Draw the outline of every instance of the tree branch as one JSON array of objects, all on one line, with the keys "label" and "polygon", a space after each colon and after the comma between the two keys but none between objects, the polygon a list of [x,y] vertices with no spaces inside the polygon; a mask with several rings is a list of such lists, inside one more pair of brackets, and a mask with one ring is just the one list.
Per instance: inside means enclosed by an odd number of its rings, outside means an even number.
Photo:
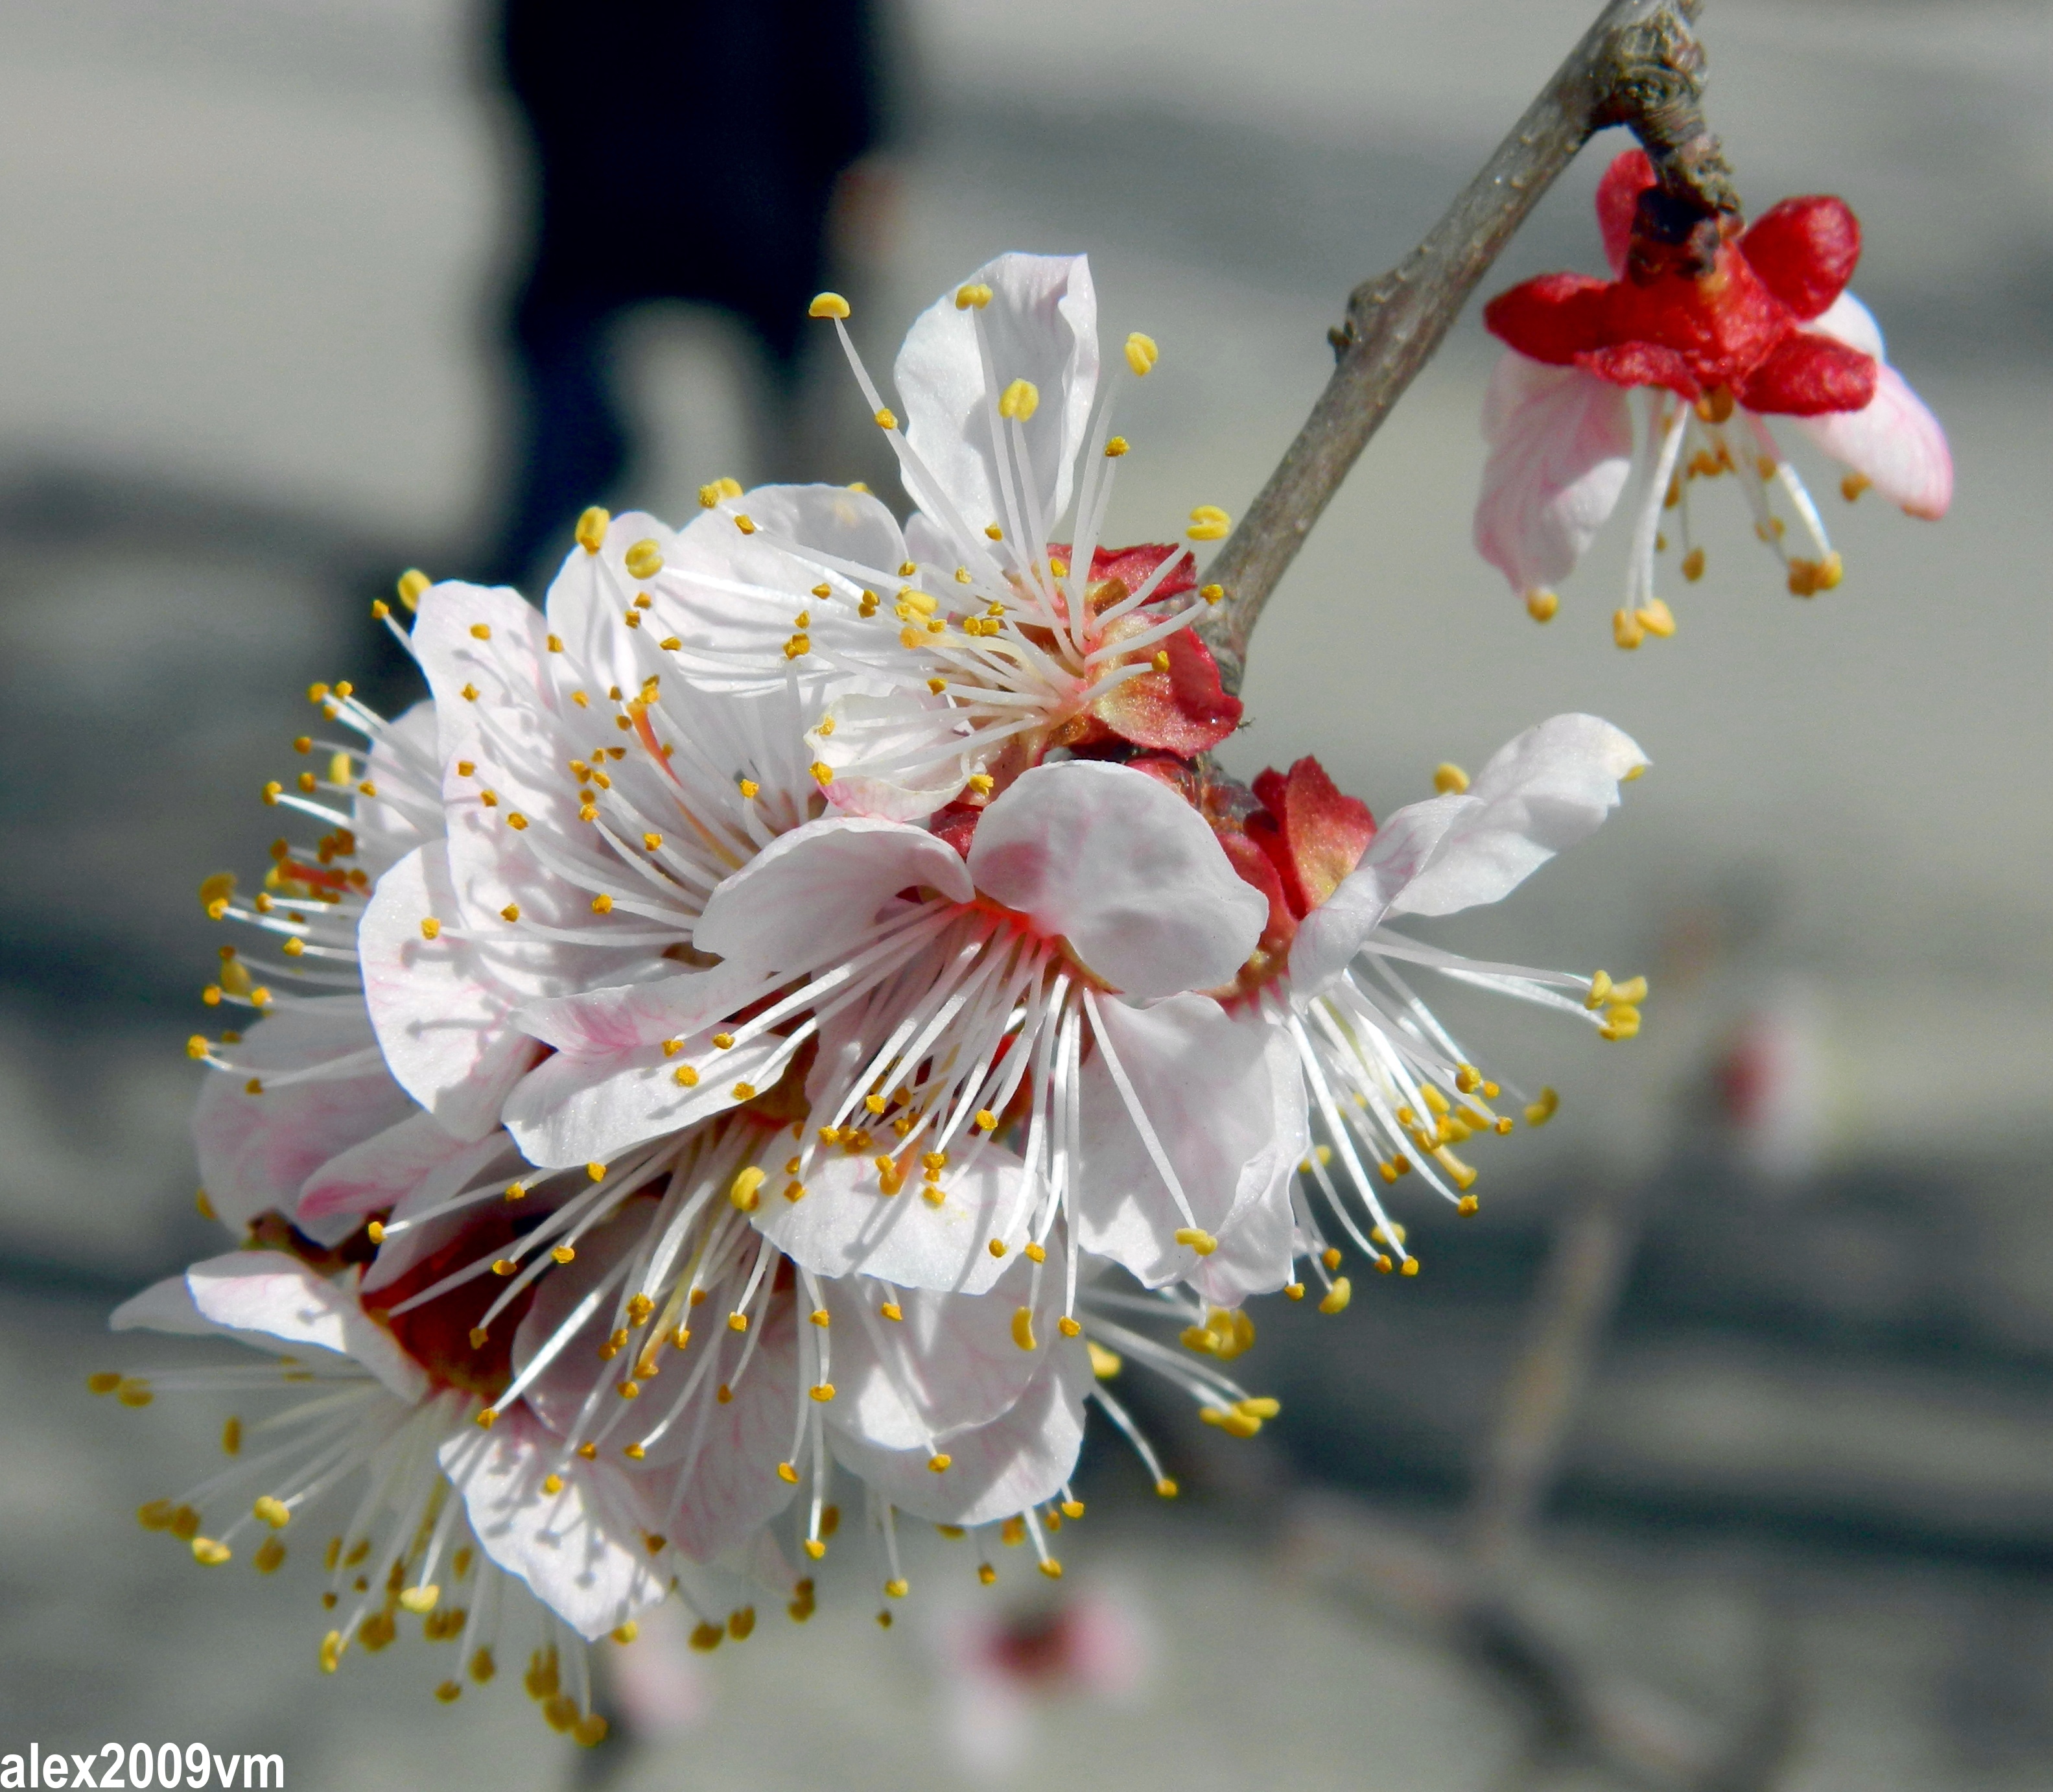
[{"label": "tree branch", "polygon": [[1660,202],[1643,208],[1640,228],[1680,244],[1696,238],[1714,247],[1717,216],[1739,210],[1728,166],[1701,112],[1705,57],[1690,28],[1701,0],[1612,0],[1466,191],[1402,265],[1352,293],[1344,326],[1328,332],[1338,358],[1335,372],[1289,450],[1207,571],[1226,596],[1201,627],[1229,690],[1239,688],[1253,627],[1304,539],[1395,403],[1440,344],[1467,298],[1549,187],[1596,131],[1616,124],[1631,127],[1655,163]]}]

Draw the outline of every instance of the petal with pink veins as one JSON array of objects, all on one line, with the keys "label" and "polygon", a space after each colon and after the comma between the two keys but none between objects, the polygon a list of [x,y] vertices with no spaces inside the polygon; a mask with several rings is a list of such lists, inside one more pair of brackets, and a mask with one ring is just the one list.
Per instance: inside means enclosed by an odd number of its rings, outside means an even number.
[{"label": "petal with pink veins", "polygon": [[[237,1071],[210,1075],[202,1085],[191,1124],[202,1179],[218,1216],[230,1227],[241,1228],[268,1209],[292,1216],[304,1183],[328,1161],[399,1122],[414,1108],[406,1092],[374,1055],[376,1042],[358,997],[324,997],[268,1014],[232,1051]],[[339,1075],[268,1087],[253,1095],[246,1083],[360,1056],[366,1060]]]},{"label": "petal with pink veins", "polygon": [[1634,437],[1626,394],[1620,387],[1577,367],[1546,365],[1507,350],[1493,371],[1486,399],[1483,429],[1489,450],[1473,529],[1475,547],[1521,595],[1550,587],[1567,578],[1615,509],[1630,474]]},{"label": "petal with pink veins", "polygon": [[1118,990],[1143,998],[1220,986],[1231,981],[1259,938],[1268,915],[1266,901],[1237,876],[1208,823],[1161,781],[1123,766],[1072,760],[1029,769],[983,812],[968,862],[979,890],[1027,916],[1044,934],[1065,937],[1085,965]]},{"label": "petal with pink veins", "polygon": [[532,1417],[516,1409],[487,1432],[467,1427],[440,1447],[441,1465],[463,1498],[472,1529],[497,1566],[524,1581],[536,1596],[587,1641],[595,1641],[665,1597],[669,1589],[644,1543],[652,1528],[639,1491],[625,1473],[606,1464],[575,1463],[556,1492],[547,1491],[544,1483],[559,1467],[562,1446]]},{"label": "petal with pink veins", "polygon": [[427,1377],[384,1330],[363,1312],[349,1283],[330,1282],[284,1252],[249,1251],[229,1253],[193,1265],[182,1278],[167,1279],[116,1309],[109,1322],[114,1330],[143,1328],[194,1334],[218,1333],[277,1354],[281,1345],[316,1348],[353,1360],[402,1399],[414,1403],[427,1392]]},{"label": "petal with pink veins", "polygon": [[402,1120],[327,1160],[302,1183],[294,1216],[298,1224],[345,1216],[354,1223],[369,1215],[394,1208],[406,1195],[448,1171],[457,1176],[449,1193],[504,1148],[503,1135],[493,1133],[478,1141],[464,1142],[446,1132],[430,1114],[416,1110]]},{"label": "petal with pink veins", "polygon": [[1953,486],[1953,464],[1946,437],[1936,417],[1892,367],[1878,367],[1874,398],[1863,410],[1793,419],[1794,422],[1823,451],[1872,482],[1877,492],[1912,515],[1932,521],[1944,517],[1950,505]]},{"label": "petal with pink veins", "polygon": [[[1024,482],[1038,499],[1042,528],[1051,528],[1070,501],[1074,461],[1081,446],[1099,374],[1094,293],[1086,257],[1007,253],[983,265],[964,284],[987,284],[994,295],[983,309],[957,308],[954,289],[940,297],[911,326],[894,367],[895,380],[905,411],[906,438],[968,531],[998,521],[1013,536],[992,441],[995,426],[1005,436],[1007,455],[1023,437],[1027,464]],[[1015,427],[996,415],[999,395],[1020,378],[1035,387],[1039,399],[1032,417]],[[935,512],[936,496],[909,474],[907,491],[919,509]],[[977,339],[979,324],[991,360],[988,381]]]}]

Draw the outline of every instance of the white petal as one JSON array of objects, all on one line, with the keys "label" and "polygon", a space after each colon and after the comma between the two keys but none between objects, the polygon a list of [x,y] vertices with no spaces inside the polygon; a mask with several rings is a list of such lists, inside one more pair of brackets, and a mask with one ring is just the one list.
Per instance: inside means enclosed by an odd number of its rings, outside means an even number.
[{"label": "white petal", "polygon": [[116,1330],[138,1327],[191,1333],[218,1332],[277,1354],[281,1344],[316,1348],[352,1359],[410,1404],[426,1394],[428,1378],[384,1330],[364,1314],[349,1287],[322,1279],[296,1259],[277,1251],[235,1252],[194,1264],[183,1279],[190,1302],[190,1321],[179,1311],[171,1282],[159,1283],[117,1310],[110,1322]]},{"label": "white petal", "polygon": [[924,884],[952,900],[967,902],[975,893],[960,856],[944,842],[913,826],[858,817],[827,817],[783,834],[716,888],[708,899],[693,939],[700,949],[726,958],[771,967],[824,963],[867,938],[877,914],[901,890]]},{"label": "white petal", "polygon": [[1649,763],[1635,741],[1596,717],[1571,713],[1553,717],[1514,738],[1489,760],[1466,794],[1476,806],[1462,810],[1444,834],[1428,865],[1392,899],[1389,914],[1440,915],[1500,899],[1554,855],[1591,835],[1618,802],[1619,781]]},{"label": "white petal", "polygon": [[654,980],[603,988],[526,1004],[513,1016],[521,1029],[559,1051],[584,1056],[604,1056],[634,1051],[643,1047],[707,1031],[764,992],[763,974],[748,965],[729,962],[705,970],[667,976]]},{"label": "white petal", "polygon": [[525,1581],[534,1594],[588,1641],[595,1641],[666,1596],[667,1588],[644,1543],[650,1528],[644,1506],[629,1477],[606,1464],[574,1462],[555,1495],[544,1491],[544,1479],[556,1468],[561,1447],[534,1419],[516,1409],[485,1433],[468,1427],[442,1445],[438,1460],[464,1499],[469,1524],[497,1565]]},{"label": "white petal", "polygon": [[979,824],[968,861],[978,890],[1029,917],[1045,934],[1064,936],[1085,965],[1118,990],[1144,998],[1230,983],[1252,950],[1268,918],[1264,899],[1236,875],[1208,823],[1191,806],[1158,780],[1128,768],[1087,761],[1068,761],[1029,769],[987,808]]},{"label": "white petal", "polygon": [[924,1450],[884,1451],[830,1426],[829,1435],[836,1458],[901,1510],[934,1523],[979,1525],[1014,1515],[1055,1495],[1072,1476],[1084,1428],[1083,1400],[1092,1384],[1091,1369],[1081,1341],[1057,1337],[1038,1341],[1042,1366],[1019,1401],[1000,1418],[950,1438],[951,1467],[943,1474],[932,1472]]},{"label": "white petal", "polygon": [[804,1197],[793,1203],[773,1194],[768,1185],[754,1218],[758,1228],[797,1262],[824,1276],[836,1277],[857,1273],[881,1278],[901,1287],[980,1294],[995,1283],[1009,1263],[991,1256],[987,1244],[995,1236],[1014,1251],[1025,1244],[1028,1203],[1022,1198],[1024,1168],[1011,1152],[987,1146],[968,1166],[943,1172],[944,1204],[930,1206],[910,1180],[897,1196],[881,1195],[878,1173],[869,1157],[829,1156],[808,1172]]},{"label": "white petal", "polygon": [[[969,278],[991,287],[994,297],[980,313],[956,308],[952,287],[914,321],[893,370],[906,417],[906,437],[971,529],[1007,518],[991,444],[996,397],[1015,379],[1025,378],[1038,390],[1038,407],[1024,426],[1030,488],[1037,493],[1043,524],[1051,529],[1069,501],[1074,462],[1083,441],[1099,371],[1094,294],[1086,257],[1007,253],[987,264]],[[997,392],[987,387],[972,319],[979,315],[991,355]],[[924,510],[928,497],[908,484],[909,496]]]},{"label": "white petal", "polygon": [[1869,308],[1849,290],[1843,290],[1833,304],[1803,326],[1806,329],[1830,337],[1881,361],[1886,360],[1885,341],[1879,326]]},{"label": "white petal", "polygon": [[351,996],[272,1012],[252,1028],[232,1055],[246,1071],[210,1074],[203,1083],[191,1124],[202,1184],[223,1223],[241,1228],[268,1209],[293,1216],[302,1186],[326,1161],[403,1119],[414,1107],[406,1092],[375,1059],[359,1074],[267,1087],[254,1096],[246,1092],[249,1077],[300,1071],[370,1048],[375,1042],[360,1001]]},{"label": "white petal", "polygon": [[1308,1096],[1294,1045],[1283,1030],[1249,1018],[1238,1024],[1262,1027],[1274,1107],[1269,1180],[1265,1185],[1250,1186],[1253,1178],[1243,1178],[1242,1199],[1217,1235],[1217,1248],[1195,1264],[1186,1279],[1208,1302],[1231,1307],[1254,1295],[1274,1292],[1292,1282],[1296,1250],[1301,1242],[1292,1204],[1292,1189],[1310,1145]]},{"label": "white petal", "polygon": [[[837,811],[843,814],[911,822],[932,814],[960,793],[972,771],[967,754],[947,747],[960,732],[947,700],[928,693],[878,694],[858,689],[839,694],[825,712],[832,731],[808,737],[818,759],[837,773],[827,792]],[[864,773],[860,765],[896,761],[909,749],[932,753],[934,756],[885,775]]]},{"label": "white petal", "polygon": [[1576,367],[1548,366],[1507,350],[1493,371],[1485,404],[1484,434],[1490,447],[1473,528],[1476,548],[1521,594],[1554,585],[1567,577],[1615,509],[1629,476],[1632,450],[1631,423],[1624,390]]},{"label": "white petal", "polygon": [[1871,481],[1878,493],[1914,516],[1933,520],[1943,516],[1951,504],[1954,475],[1949,446],[1939,421],[1892,367],[1879,367],[1875,397],[1862,411],[1790,419],[1825,452]]},{"label": "white petal", "polygon": [[299,1192],[296,1216],[300,1224],[341,1216],[348,1220],[351,1232],[363,1216],[395,1208],[407,1195],[440,1172],[453,1169],[457,1177],[466,1179],[473,1165],[481,1165],[497,1152],[504,1141],[499,1134],[469,1143],[446,1133],[430,1115],[415,1110],[402,1120],[328,1159],[304,1180]]},{"label": "white petal", "polygon": [[454,913],[456,903],[446,848],[438,841],[418,850],[386,873],[359,925],[359,945],[368,1005],[379,1040],[395,1078],[453,1136],[480,1138],[497,1125],[503,1100],[542,1051],[537,1043],[512,1024],[509,1014],[516,1003],[549,991],[547,981],[524,973],[519,959],[488,952],[478,941],[449,937],[424,939],[421,922]]},{"label": "white petal", "polygon": [[626,572],[625,562],[630,547],[653,540],[668,568],[682,557],[678,534],[658,519],[643,512],[627,512],[612,517],[597,555],[574,545],[548,588],[545,601],[547,630],[563,643],[567,654],[590,674],[601,692],[616,684],[628,690],[638,687],[643,674],[634,651],[636,644],[622,619],[644,583]]},{"label": "white petal", "polygon": [[[1099,1044],[1083,1060],[1081,1098],[1084,1153],[1075,1221],[1080,1247],[1119,1262],[1149,1286],[1160,1286],[1189,1272],[1197,1259],[1173,1234],[1191,1224],[1216,1236],[1274,1181],[1283,1141],[1276,1135],[1277,1102],[1266,1052],[1268,1028],[1236,1023],[1209,997],[1182,994],[1142,1010],[1112,1000],[1097,1003]],[[1190,1218],[1176,1205],[1105,1059],[1108,1039],[1191,1207]]]},{"label": "white petal", "polygon": [[[526,1155],[537,1164],[555,1168],[607,1159],[634,1145],[683,1129],[752,1098],[736,1085],[764,1092],[777,1080],[772,1062],[787,1043],[775,1035],[760,1036],[723,1051],[703,1032],[687,1039],[681,1053],[666,1058],[658,1045],[597,1058],[557,1052],[531,1071],[510,1094],[503,1107],[506,1127]],[[700,1071],[700,1081],[689,1087],[676,1082],[675,1070],[688,1063]]]},{"label": "white petal", "polygon": [[1423,870],[1456,822],[1482,808],[1480,798],[1451,794],[1407,806],[1387,818],[1358,866],[1323,904],[1305,918],[1290,947],[1291,997],[1300,1007],[1324,991],[1338,977],[1388,914],[1392,902]]},{"label": "white petal", "polygon": [[[830,1280],[824,1289],[831,1323],[833,1378],[838,1393],[827,1415],[830,1423],[849,1436],[890,1451],[920,1448],[999,1417],[1019,1398],[1041,1364],[1038,1354],[1022,1350],[1012,1334],[1014,1315],[1026,1303],[1034,1266],[1023,1256],[1014,1256],[987,1295],[952,1295],[916,1289],[902,1289],[895,1297],[904,1317],[895,1322],[878,1317],[885,1292],[881,1284],[862,1278]],[[1050,1252],[1033,1327],[1038,1338],[1054,1337],[1066,1283],[1058,1251]]]},{"label": "white petal", "polygon": [[397,750],[387,740],[379,740],[371,749],[366,779],[382,794],[375,798],[356,795],[351,804],[351,827],[358,839],[357,865],[374,880],[394,863],[439,831],[442,793],[436,709],[432,699],[424,699],[387,724],[388,737],[409,751]]}]

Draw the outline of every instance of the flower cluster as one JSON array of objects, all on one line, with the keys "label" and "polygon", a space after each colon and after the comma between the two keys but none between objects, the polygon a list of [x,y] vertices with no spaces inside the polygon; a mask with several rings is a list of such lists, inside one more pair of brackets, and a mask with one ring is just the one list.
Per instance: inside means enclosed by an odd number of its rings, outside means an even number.
[{"label": "flower cluster", "polygon": [[[1269,1292],[1344,1308],[1344,1240],[1384,1272],[1417,1270],[1384,1199],[1407,1175],[1473,1212],[1465,1141],[1547,1119],[1554,1096],[1501,1085],[1440,1024],[1415,987],[1427,972],[1559,1010],[1616,1040],[1636,1032],[1645,984],[1468,961],[1414,937],[1403,923],[1494,901],[1600,823],[1647,761],[1631,740],[1592,717],[1556,716],[1380,824],[1309,759],[1239,786],[1207,757],[1240,717],[1194,623],[1219,597],[1183,544],[1109,547],[1101,537],[1120,458],[1085,261],[1007,254],[940,300],[915,323],[896,367],[894,407],[848,352],[917,510],[906,525],[862,488],[711,485],[687,527],[591,510],[540,609],[510,590],[402,581],[429,700],[387,721],[339,684],[310,694],[338,738],[297,741],[309,768],[265,796],[316,824],[312,845],[280,841],[261,890],[210,879],[202,899],[264,944],[227,948],[207,1001],[257,1018],[190,1047],[212,1070],[194,1122],[208,1207],[238,1244],[124,1306],[116,1326],[231,1336],[269,1363],[97,1377],[131,1405],[167,1389],[279,1387],[293,1396],[220,1475],[141,1514],[218,1565],[253,1535],[263,1570],[332,1493],[321,1664],[392,1641],[403,1618],[460,1648],[447,1700],[520,1638],[530,1689],[555,1726],[596,1739],[586,1650],[674,1594],[704,1648],[748,1634],[765,1588],[801,1620],[846,1501],[857,1497],[887,1601],[906,1594],[901,1519],[972,1537],[981,1578],[996,1576],[988,1541],[1027,1546],[1051,1578],[1089,1405],[1129,1437],[1160,1493],[1176,1487],[1110,1383],[1129,1362],[1158,1372],[1228,1434],[1249,1436],[1278,1410],[1227,1371],[1254,1336],[1246,1302]],[[1158,352],[1136,332],[1121,358],[1141,379]],[[1216,540],[1225,516],[1199,505],[1189,538]]]},{"label": "flower cluster", "polygon": [[[1490,451],[1474,521],[1475,544],[1544,623],[1556,611],[1556,592],[1616,506],[1631,475],[1635,439],[1627,392],[1648,392],[1646,470],[1630,555],[1625,601],[1612,619],[1615,643],[1627,650],[1674,632],[1674,613],[1654,588],[1656,554],[1666,546],[1663,512],[1675,511],[1684,579],[1702,577],[1706,553],[1690,540],[1690,483],[1732,474],[1747,498],[1757,534],[1783,563],[1790,592],[1806,598],[1838,586],[1844,570],[1816,505],[1764,420],[1780,414],[1847,469],[1841,490],[1850,502],[1871,487],[1914,517],[1938,518],[1951,504],[1953,466],[1938,422],[1886,359],[1874,317],[1847,287],[1861,252],[1859,222],[1841,200],[1824,195],[1783,200],[1746,227],[1725,216],[1706,269],[1694,265],[1695,242],[1671,245],[1658,228],[1661,196],[1648,157],[1635,148],[1613,161],[1599,186],[1596,206],[1612,279],[1560,273],[1527,281],[1490,301],[1484,320],[1509,348],[1491,376],[1483,421]],[[1808,552],[1792,552],[1778,492],[1806,540]]]}]

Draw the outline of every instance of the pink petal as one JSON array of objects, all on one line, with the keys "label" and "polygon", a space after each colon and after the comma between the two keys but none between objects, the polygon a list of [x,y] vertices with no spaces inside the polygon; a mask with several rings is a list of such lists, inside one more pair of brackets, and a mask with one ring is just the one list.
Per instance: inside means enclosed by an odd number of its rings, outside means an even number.
[{"label": "pink petal", "polygon": [[1494,369],[1485,403],[1484,434],[1490,447],[1473,529],[1476,548],[1521,595],[1553,586],[1567,577],[1615,507],[1630,474],[1633,434],[1626,395],[1621,388],[1576,367],[1548,366],[1508,350]]},{"label": "pink petal", "polygon": [[1881,494],[1914,516],[1935,520],[1945,515],[1953,492],[1953,466],[1947,439],[1937,419],[1893,367],[1880,367],[1874,399],[1862,411],[1792,419],[1823,451],[1870,480]]},{"label": "pink petal", "polygon": [[[254,1096],[246,1092],[247,1072],[211,1073],[203,1083],[191,1124],[202,1180],[222,1220],[238,1228],[269,1209],[293,1217],[304,1184],[328,1161],[402,1120],[414,1106],[385,1066],[374,1059],[350,1075],[267,1087]],[[371,1049],[376,1042],[359,998],[343,996],[271,1013],[251,1028],[234,1056],[258,1076],[303,1070]]]},{"label": "pink petal", "polygon": [[421,1398],[428,1389],[426,1377],[384,1330],[364,1314],[349,1286],[323,1279],[296,1259],[278,1251],[236,1252],[196,1263],[182,1278],[190,1305],[181,1311],[172,1280],[159,1284],[118,1309],[110,1322],[116,1330],[139,1327],[195,1334],[214,1331],[278,1354],[285,1346],[316,1348],[352,1359],[409,1404]]},{"label": "pink petal", "polygon": [[304,1221],[344,1215],[353,1219],[394,1208],[407,1195],[442,1172],[453,1171],[458,1178],[447,1191],[453,1194],[469,1175],[472,1166],[496,1154],[502,1142],[496,1134],[469,1144],[446,1132],[430,1114],[416,1110],[398,1122],[331,1158],[306,1178],[299,1193],[298,1216]]},{"label": "pink petal", "polygon": [[467,1425],[441,1446],[438,1460],[463,1498],[472,1529],[495,1564],[524,1581],[534,1594],[588,1641],[597,1639],[665,1597],[668,1589],[643,1541],[653,1527],[644,1502],[627,1476],[605,1463],[578,1464],[553,1495],[542,1484],[556,1468],[562,1445],[533,1418],[517,1409],[485,1432]]},{"label": "pink petal", "polygon": [[968,861],[978,889],[1010,908],[1025,913],[1045,934],[1064,936],[1085,965],[1115,988],[1136,996],[1154,996],[1228,984],[1252,951],[1268,915],[1266,902],[1236,875],[1211,828],[1196,811],[1156,779],[1126,768],[1088,761],[1068,761],[1030,768],[985,810]]}]

